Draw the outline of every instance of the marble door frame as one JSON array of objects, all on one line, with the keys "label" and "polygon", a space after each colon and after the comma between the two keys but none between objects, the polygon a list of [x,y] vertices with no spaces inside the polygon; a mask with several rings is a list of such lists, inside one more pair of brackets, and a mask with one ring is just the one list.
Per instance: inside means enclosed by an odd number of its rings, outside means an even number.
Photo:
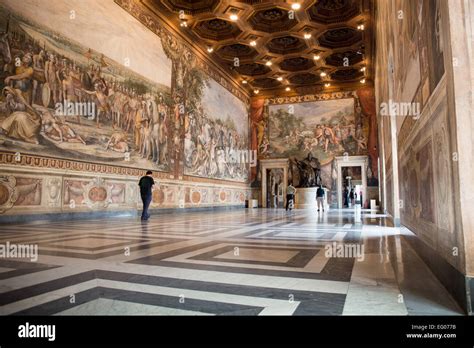
[{"label": "marble door frame", "polygon": [[283,169],[283,191],[284,205],[286,205],[286,191],[288,184],[288,179],[289,159],[261,159],[260,162],[261,172],[261,176],[262,180],[261,181],[262,207],[265,208],[267,207],[267,173],[268,169]]},{"label": "marble door frame", "polygon": [[367,197],[367,176],[368,156],[336,156],[335,159],[335,164],[337,171],[337,196],[338,208],[341,209],[343,208],[342,203],[342,167],[361,167],[362,185],[363,199]]}]

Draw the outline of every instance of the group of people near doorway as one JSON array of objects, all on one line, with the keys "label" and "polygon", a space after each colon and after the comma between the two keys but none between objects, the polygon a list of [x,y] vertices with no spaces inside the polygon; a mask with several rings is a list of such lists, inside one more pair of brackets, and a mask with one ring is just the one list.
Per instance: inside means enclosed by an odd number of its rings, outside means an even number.
[{"label": "group of people near doorway", "polygon": [[[325,191],[322,186],[323,185],[319,185],[316,191],[317,211],[320,212],[321,208],[323,212],[325,211],[324,200],[325,195]],[[296,188],[290,183],[288,187],[287,188],[286,211],[290,210],[293,208],[295,195],[296,191]]]},{"label": "group of people near doorway", "polygon": [[[357,203],[358,199],[358,195],[356,191],[356,188],[354,186],[349,189],[348,187],[345,187],[343,193],[343,206],[346,207],[351,207],[355,205]],[[362,202],[362,192],[360,192],[359,199],[360,202]]]}]

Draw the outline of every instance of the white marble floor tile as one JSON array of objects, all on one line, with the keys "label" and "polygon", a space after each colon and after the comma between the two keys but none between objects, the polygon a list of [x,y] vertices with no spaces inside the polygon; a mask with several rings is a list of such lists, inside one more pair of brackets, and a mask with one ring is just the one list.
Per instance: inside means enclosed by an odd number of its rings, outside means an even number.
[{"label": "white marble floor tile", "polygon": [[95,300],[88,302],[58,313],[55,315],[83,315],[87,316],[94,315],[166,315],[191,316],[195,315],[199,316],[208,315],[212,315],[212,314],[194,311],[150,305],[138,303],[134,303],[123,301],[100,298]]}]

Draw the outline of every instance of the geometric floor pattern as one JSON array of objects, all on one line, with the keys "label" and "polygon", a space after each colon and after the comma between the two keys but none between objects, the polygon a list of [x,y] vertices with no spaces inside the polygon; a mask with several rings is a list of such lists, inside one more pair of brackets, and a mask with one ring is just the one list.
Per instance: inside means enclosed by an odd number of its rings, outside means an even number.
[{"label": "geometric floor pattern", "polygon": [[[280,209],[244,209],[222,212],[182,213],[154,215],[147,223],[130,218],[110,218],[99,220],[68,221],[0,226],[0,244],[38,244],[39,256],[36,262],[25,259],[0,259],[0,315],[362,315],[461,314],[460,310],[429,271],[403,240],[404,231],[387,225],[385,217],[368,212],[356,213],[350,210],[334,210],[318,214],[312,211],[286,212]],[[423,290],[423,285],[431,281],[430,293]],[[402,275],[404,259],[410,261]],[[358,246],[359,254],[351,253]]]}]

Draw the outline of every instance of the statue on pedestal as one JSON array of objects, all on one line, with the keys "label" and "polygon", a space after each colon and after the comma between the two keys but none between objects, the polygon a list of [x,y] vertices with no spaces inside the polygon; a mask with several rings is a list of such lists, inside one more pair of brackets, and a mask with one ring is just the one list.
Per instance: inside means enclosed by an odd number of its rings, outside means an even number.
[{"label": "statue on pedestal", "polygon": [[299,160],[295,158],[295,159],[291,161],[295,164],[298,169],[300,181],[299,179],[299,187],[314,187],[318,186],[322,183],[320,174],[321,172],[320,163],[318,159],[312,156],[310,151],[305,159]]}]

